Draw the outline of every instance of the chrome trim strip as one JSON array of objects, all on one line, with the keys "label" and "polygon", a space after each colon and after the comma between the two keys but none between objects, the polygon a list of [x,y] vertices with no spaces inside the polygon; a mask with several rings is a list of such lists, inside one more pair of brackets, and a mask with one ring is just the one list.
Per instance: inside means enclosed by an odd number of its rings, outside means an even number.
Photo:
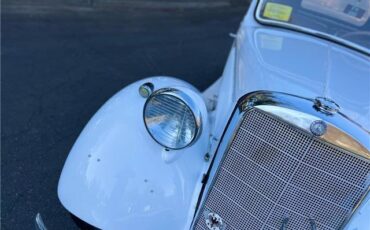
[{"label": "chrome trim strip", "polygon": [[35,219],[35,226],[36,230],[47,230],[47,229],[42,218],[40,213],[37,213]]},{"label": "chrome trim strip", "polygon": [[[206,176],[208,179],[203,188],[204,192],[199,199],[197,210],[192,223],[192,229],[195,227],[194,224],[200,214],[200,209],[205,201],[212,186],[212,182],[219,169],[218,166],[223,159],[233,140],[237,130],[243,120],[242,118],[245,113],[251,109],[256,108],[271,112],[271,114],[279,117],[287,122],[287,117],[284,118],[284,112],[289,111],[291,116],[295,114],[301,115],[297,123],[290,121],[288,123],[306,132],[310,133],[307,129],[307,121],[316,118],[324,121],[335,130],[340,132],[349,137],[355,142],[361,145],[369,154],[370,145],[370,136],[367,132],[347,118],[339,113],[332,115],[325,114],[315,109],[314,104],[314,99],[309,99],[289,94],[269,91],[256,91],[248,94],[240,98],[224,132],[216,150]],[[344,229],[354,214],[360,206],[365,197],[370,196],[370,184],[369,184],[362,197],[358,202],[346,221],[340,229]],[[348,150],[349,147],[345,148],[338,142],[332,143],[331,139],[325,139],[325,137],[317,137],[337,147]],[[369,155],[361,155],[361,153],[349,151],[349,154],[353,155],[367,161],[370,161]]]},{"label": "chrome trim strip", "polygon": [[288,29],[313,35],[324,39],[331,40],[338,43],[342,44],[347,47],[354,49],[363,53],[367,55],[370,55],[370,49],[364,48],[364,47],[357,44],[341,38],[325,33],[311,29],[295,25],[288,23],[262,18],[259,13],[262,9],[263,5],[261,0],[258,0],[258,4],[256,9],[255,12],[255,17],[257,21],[258,22],[262,24],[267,25],[277,26],[283,28]]}]

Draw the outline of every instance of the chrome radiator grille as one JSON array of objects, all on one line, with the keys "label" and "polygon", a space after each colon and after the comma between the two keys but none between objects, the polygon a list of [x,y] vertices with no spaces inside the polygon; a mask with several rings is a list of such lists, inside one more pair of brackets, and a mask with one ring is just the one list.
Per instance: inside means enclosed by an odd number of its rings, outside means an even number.
[{"label": "chrome radiator grille", "polygon": [[287,229],[301,230],[310,229],[310,220],[314,220],[318,229],[339,229],[351,214],[354,208],[369,187],[370,162],[322,141],[258,109],[253,109],[245,113],[244,119],[241,123],[234,138],[231,143],[220,164],[209,191],[194,224],[195,229],[209,229],[206,224],[207,215],[214,212],[222,218],[223,224],[220,229],[246,229],[250,230],[259,229],[280,229],[284,219],[289,218]]}]

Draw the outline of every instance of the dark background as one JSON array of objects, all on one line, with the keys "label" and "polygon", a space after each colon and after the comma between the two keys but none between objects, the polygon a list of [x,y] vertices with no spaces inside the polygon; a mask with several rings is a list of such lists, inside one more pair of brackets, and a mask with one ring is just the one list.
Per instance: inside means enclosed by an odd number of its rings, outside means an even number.
[{"label": "dark background", "polygon": [[53,3],[15,0],[12,4],[2,1],[1,90],[1,229],[34,229],[34,218],[37,212],[41,213],[48,229],[73,229],[77,228],[57,199],[57,185],[59,176],[68,152],[84,126],[101,105],[115,93],[130,83],[147,76],[162,75],[174,76],[186,80],[202,91],[221,75],[230,48],[233,41],[228,34],[236,31],[248,6],[244,4],[231,4],[220,7],[204,6],[179,7],[175,4],[170,7],[139,5],[94,6],[87,0],[82,0],[66,5],[60,0]]}]

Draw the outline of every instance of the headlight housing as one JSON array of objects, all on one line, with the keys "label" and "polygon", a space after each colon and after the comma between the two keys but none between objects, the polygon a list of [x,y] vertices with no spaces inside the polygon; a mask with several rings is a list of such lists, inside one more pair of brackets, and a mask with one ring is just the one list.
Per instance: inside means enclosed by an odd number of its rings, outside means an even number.
[{"label": "headlight housing", "polygon": [[191,97],[181,90],[175,89],[164,89],[154,92],[148,99],[144,108],[144,119],[146,128],[153,139],[163,146],[169,149],[181,149],[191,145],[200,133],[201,119],[200,112],[195,105]]}]

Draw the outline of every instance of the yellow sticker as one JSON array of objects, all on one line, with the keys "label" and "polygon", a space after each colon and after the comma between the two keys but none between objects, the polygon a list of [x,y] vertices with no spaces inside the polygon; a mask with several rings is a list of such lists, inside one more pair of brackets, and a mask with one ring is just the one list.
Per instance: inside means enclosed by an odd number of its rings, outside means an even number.
[{"label": "yellow sticker", "polygon": [[276,20],[284,21],[286,22],[290,20],[290,18],[293,8],[289,6],[281,4],[268,2],[265,6],[265,8],[263,14],[264,17]]}]

